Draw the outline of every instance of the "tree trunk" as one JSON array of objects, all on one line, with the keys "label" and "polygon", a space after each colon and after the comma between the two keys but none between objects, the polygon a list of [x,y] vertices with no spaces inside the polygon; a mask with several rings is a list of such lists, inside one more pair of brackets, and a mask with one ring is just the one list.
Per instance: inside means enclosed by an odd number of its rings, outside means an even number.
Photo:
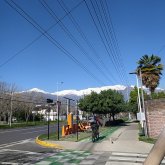
[{"label": "tree trunk", "polygon": [[115,121],[115,114],[113,112],[112,115],[113,121]]}]

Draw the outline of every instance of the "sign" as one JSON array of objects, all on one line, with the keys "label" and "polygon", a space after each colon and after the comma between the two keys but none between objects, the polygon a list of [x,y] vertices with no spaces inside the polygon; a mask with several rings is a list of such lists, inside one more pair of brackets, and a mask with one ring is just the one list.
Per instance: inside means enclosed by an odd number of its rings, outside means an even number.
[{"label": "sign", "polygon": [[137,114],[137,119],[140,121],[145,121],[145,116],[144,112],[140,112],[138,113]]}]

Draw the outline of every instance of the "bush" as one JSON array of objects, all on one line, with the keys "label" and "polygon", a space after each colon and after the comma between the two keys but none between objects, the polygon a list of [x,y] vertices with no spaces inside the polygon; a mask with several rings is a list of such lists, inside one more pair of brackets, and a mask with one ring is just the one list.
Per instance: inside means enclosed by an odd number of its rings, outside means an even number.
[{"label": "bush", "polygon": [[118,120],[110,121],[110,120],[106,122],[105,126],[114,126],[119,125],[126,122],[122,119],[116,119]]}]

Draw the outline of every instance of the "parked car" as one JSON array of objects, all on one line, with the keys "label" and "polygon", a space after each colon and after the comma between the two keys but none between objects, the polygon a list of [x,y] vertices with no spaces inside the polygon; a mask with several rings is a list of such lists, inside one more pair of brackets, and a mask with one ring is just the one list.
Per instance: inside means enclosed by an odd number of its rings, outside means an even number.
[{"label": "parked car", "polygon": [[88,119],[88,123],[89,121],[90,123],[95,121],[94,116],[90,116]]}]

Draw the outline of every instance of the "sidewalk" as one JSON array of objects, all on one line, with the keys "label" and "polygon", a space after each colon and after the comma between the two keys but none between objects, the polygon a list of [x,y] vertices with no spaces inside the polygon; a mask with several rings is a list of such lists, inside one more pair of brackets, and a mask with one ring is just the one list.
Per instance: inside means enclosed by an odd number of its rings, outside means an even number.
[{"label": "sidewalk", "polygon": [[79,142],[57,141],[51,141],[51,143],[54,143],[63,146],[64,150],[59,155],[55,155],[46,159],[41,162],[37,163],[37,165],[49,164],[49,165],[53,164],[62,165],[113,165],[142,165],[144,161],[151,149],[153,145],[148,143],[138,141],[138,124],[136,123],[130,123],[127,125],[122,127],[115,131],[112,135],[108,137],[103,141],[95,143],[89,142]]},{"label": "sidewalk", "polygon": [[55,143],[60,145],[64,147],[64,149],[75,150],[84,150],[93,152],[100,151],[107,151],[112,152],[110,151],[124,152],[128,152],[145,153],[149,153],[153,145],[148,143],[142,142],[138,140],[138,134],[139,132],[137,123],[130,123],[129,125],[125,126],[122,127],[117,130],[109,137],[108,137],[103,141],[97,143],[87,142],[77,142],[59,141],[51,141],[51,143]]}]

